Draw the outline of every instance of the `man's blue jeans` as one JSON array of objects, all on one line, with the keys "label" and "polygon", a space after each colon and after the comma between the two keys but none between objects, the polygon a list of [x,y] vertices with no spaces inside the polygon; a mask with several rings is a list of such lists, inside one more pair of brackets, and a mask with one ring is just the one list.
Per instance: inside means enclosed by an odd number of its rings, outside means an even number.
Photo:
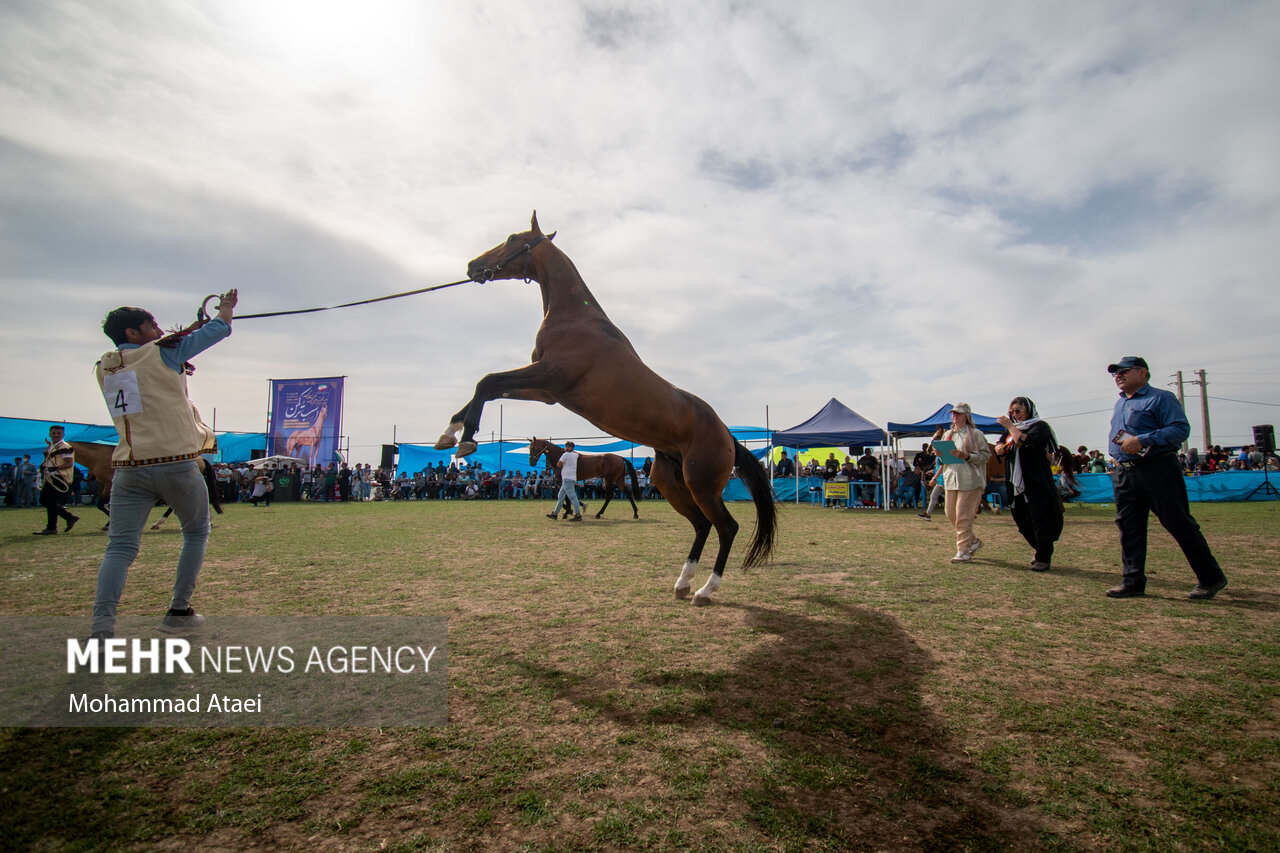
[{"label": "man's blue jeans", "polygon": [[581,507],[576,492],[576,481],[572,480],[563,480],[557,498],[557,503],[553,514],[559,513],[562,502],[567,510],[571,501],[575,517],[581,515]]},{"label": "man's blue jeans", "polygon": [[177,565],[175,582],[170,609],[188,610],[202,564],[211,527],[209,497],[206,485],[195,460],[116,469],[112,481],[108,543],[99,570],[91,631],[114,631],[117,606],[125,584],[128,570],[140,550],[141,538],[151,510],[159,499],[163,499],[174,511],[181,523],[183,542]]}]

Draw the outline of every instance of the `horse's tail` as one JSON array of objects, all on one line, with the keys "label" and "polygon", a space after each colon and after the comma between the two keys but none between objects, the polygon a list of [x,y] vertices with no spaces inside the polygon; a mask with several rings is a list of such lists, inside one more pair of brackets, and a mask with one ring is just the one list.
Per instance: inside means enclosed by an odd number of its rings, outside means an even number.
[{"label": "horse's tail", "polygon": [[752,541],[744,561],[744,568],[757,565],[768,560],[773,549],[777,523],[777,515],[772,484],[758,460],[744,445],[735,440],[735,463],[739,479],[746,485],[756,509],[757,523]]},{"label": "horse's tail", "polygon": [[205,463],[202,468],[201,472],[206,483],[207,489],[212,507],[219,514],[223,514],[224,511],[221,502],[221,497],[219,485],[212,465]]},{"label": "horse's tail", "polygon": [[634,465],[629,459],[623,458],[623,462],[626,470],[626,474],[630,477],[631,484],[630,488],[632,500],[639,502],[642,498],[641,491],[639,487],[637,474]]}]

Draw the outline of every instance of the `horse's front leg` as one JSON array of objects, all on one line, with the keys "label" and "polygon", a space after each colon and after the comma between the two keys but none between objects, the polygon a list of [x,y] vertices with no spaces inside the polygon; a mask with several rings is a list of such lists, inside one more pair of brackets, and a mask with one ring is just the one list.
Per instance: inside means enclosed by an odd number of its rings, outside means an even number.
[{"label": "horse's front leg", "polygon": [[[461,458],[474,453],[477,448],[474,436],[479,427],[484,404],[498,398],[536,401],[553,404],[559,401],[553,384],[553,371],[540,361],[519,369],[486,375],[477,384],[474,396],[463,409],[454,415],[449,426],[434,445],[436,450],[444,450],[457,445],[455,456]],[[461,441],[457,436],[461,430]]]}]

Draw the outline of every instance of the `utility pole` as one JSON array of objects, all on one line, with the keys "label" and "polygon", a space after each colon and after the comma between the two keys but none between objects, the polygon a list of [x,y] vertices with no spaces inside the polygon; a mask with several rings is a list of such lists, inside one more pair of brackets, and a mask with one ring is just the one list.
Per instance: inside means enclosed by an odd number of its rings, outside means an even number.
[{"label": "utility pole", "polygon": [[1195,384],[1200,386],[1202,416],[1204,439],[1204,449],[1207,451],[1212,447],[1207,389],[1208,382],[1205,369],[1200,369],[1195,372],[1199,379],[1197,380],[1190,380],[1191,384]]},{"label": "utility pole", "polygon": [[[1175,379],[1177,391],[1177,398],[1180,406],[1185,411],[1184,385],[1183,374],[1183,370],[1178,370],[1175,375]],[[1187,440],[1182,443],[1183,454],[1187,452],[1189,444],[1189,435]]]}]

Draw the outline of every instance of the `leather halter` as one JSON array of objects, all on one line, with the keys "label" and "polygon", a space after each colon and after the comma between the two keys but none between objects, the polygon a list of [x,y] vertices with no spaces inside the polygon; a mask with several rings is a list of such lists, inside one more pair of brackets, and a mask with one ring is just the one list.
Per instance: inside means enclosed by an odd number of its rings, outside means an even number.
[{"label": "leather halter", "polygon": [[532,240],[505,256],[493,267],[486,267],[481,270],[481,277],[471,279],[479,283],[487,283],[510,262],[523,256],[525,261],[521,276],[526,283],[531,280],[528,275],[528,266],[533,248],[544,240],[549,239],[544,235],[540,234]]}]

